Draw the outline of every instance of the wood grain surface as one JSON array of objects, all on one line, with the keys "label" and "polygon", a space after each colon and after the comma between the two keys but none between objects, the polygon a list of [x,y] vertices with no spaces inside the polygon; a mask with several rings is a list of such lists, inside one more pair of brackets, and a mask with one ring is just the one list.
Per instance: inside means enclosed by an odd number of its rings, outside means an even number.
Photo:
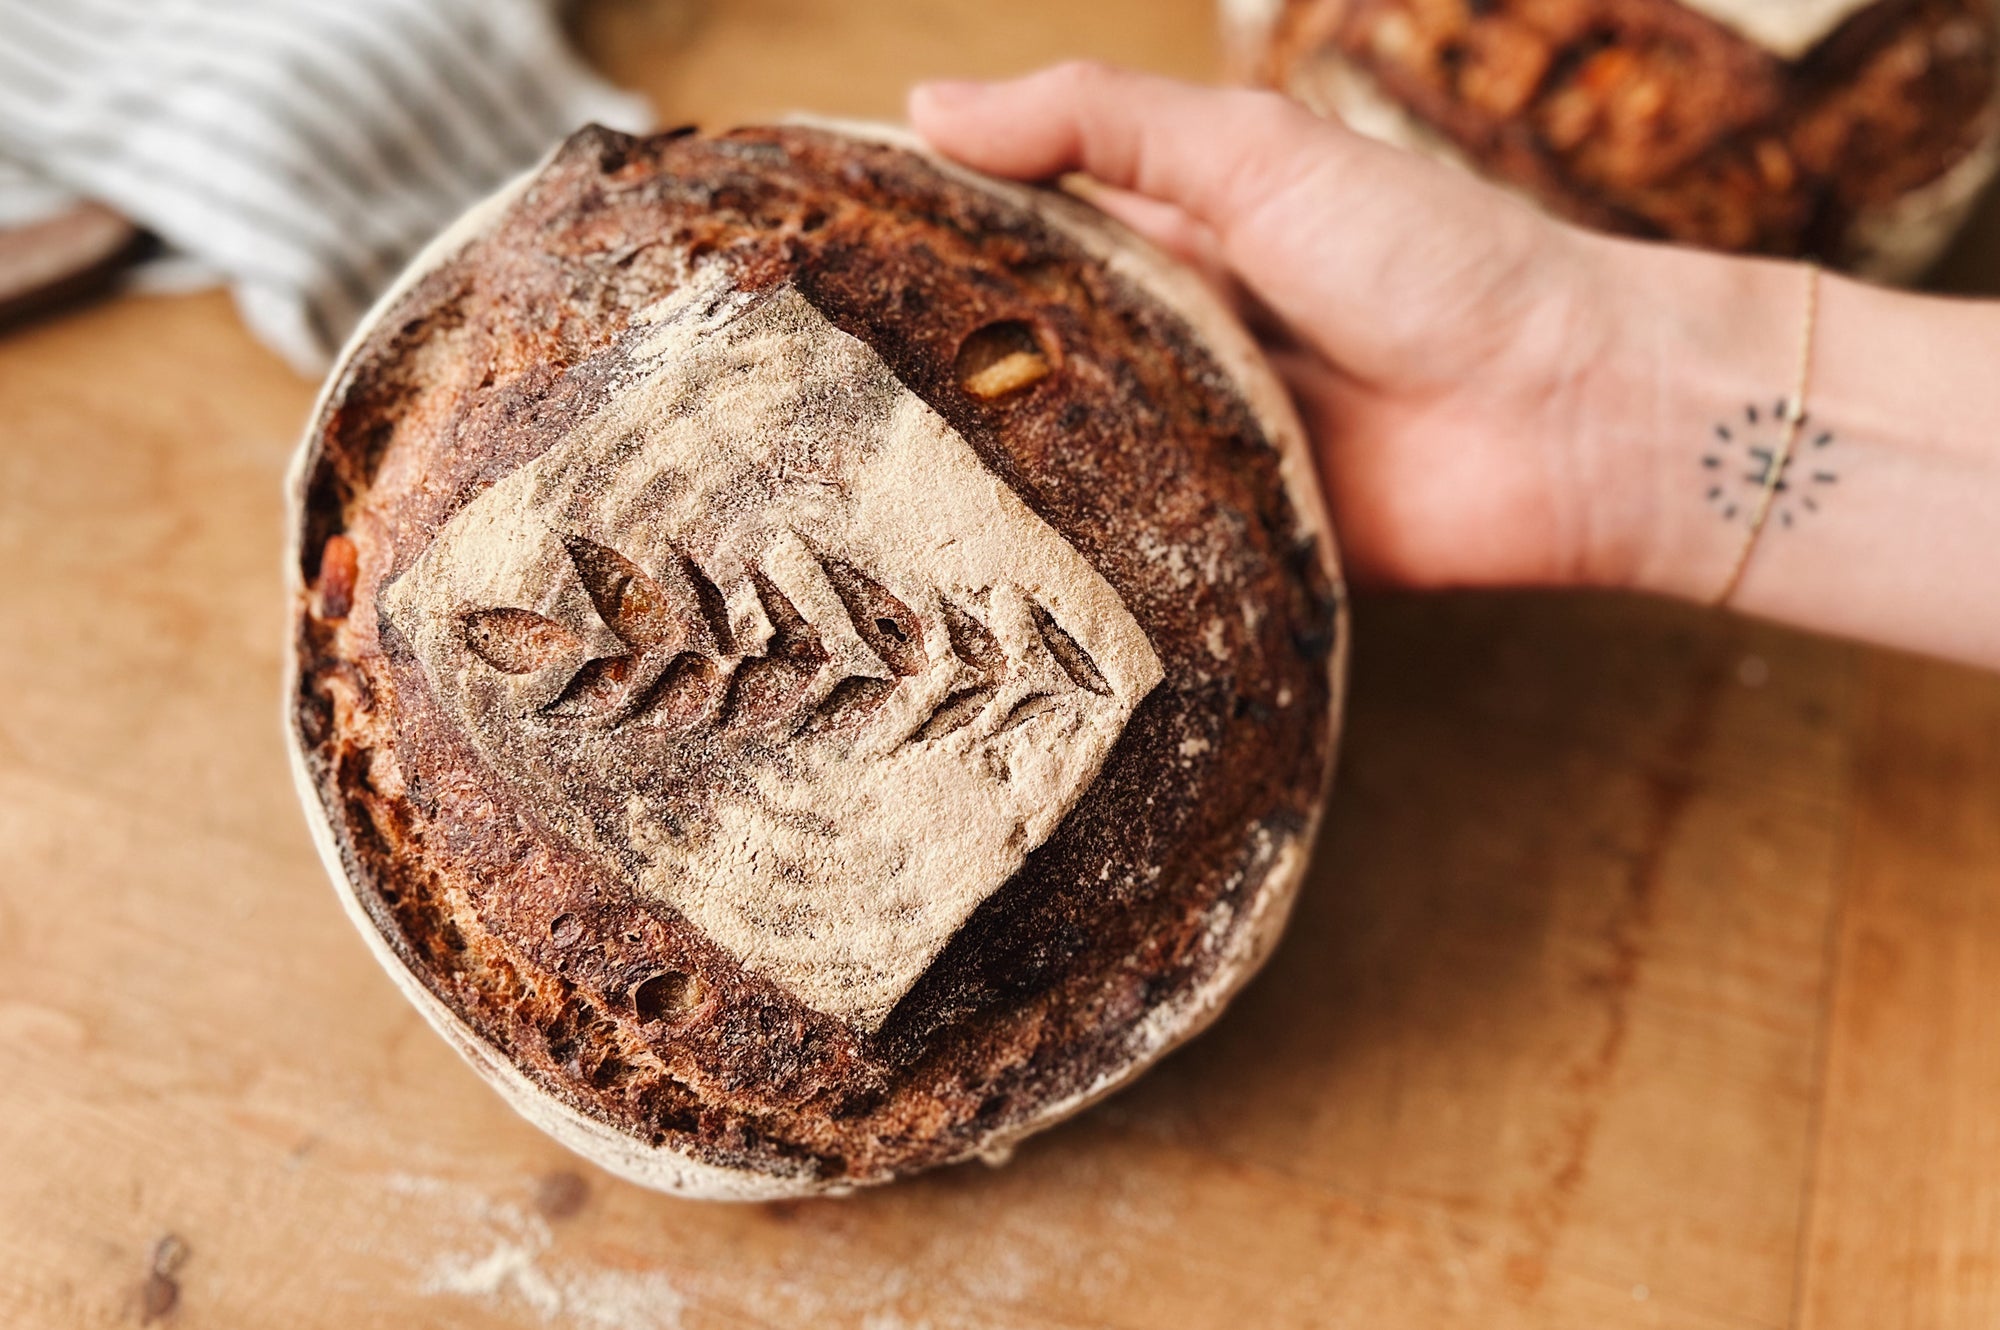
[{"label": "wood grain surface", "polygon": [[[119,300],[0,339],[0,1326],[13,1327],[839,1327],[1799,1327],[1862,1330],[2000,1325],[2000,680],[1649,602],[1557,597],[1363,598],[1350,735],[1328,835],[1295,925],[1270,969],[1215,1029],[1115,1100],[1023,1148],[1007,1168],[965,1167],[850,1200],[728,1208],[646,1194],[594,1172],[518,1121],[426,1027],[372,963],[320,873],[288,785],[278,723],[280,475],[313,389],[247,339],[223,295]],[[715,6],[602,0],[579,19],[587,50],[674,119],[721,123],[790,109],[893,115],[907,79],[931,72],[998,73],[1081,53],[1207,78],[1216,62],[1204,1],[737,0]],[[1992,212],[1945,270],[1958,286],[1991,287],[2000,273]]]}]

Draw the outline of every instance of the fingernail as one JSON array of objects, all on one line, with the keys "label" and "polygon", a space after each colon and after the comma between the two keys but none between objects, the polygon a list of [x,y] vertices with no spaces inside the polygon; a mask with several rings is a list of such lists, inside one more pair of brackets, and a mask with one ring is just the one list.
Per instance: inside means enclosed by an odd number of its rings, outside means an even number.
[{"label": "fingernail", "polygon": [[977,100],[985,94],[988,85],[974,80],[938,80],[919,84],[914,91],[914,96],[939,109],[950,109],[964,106]]}]

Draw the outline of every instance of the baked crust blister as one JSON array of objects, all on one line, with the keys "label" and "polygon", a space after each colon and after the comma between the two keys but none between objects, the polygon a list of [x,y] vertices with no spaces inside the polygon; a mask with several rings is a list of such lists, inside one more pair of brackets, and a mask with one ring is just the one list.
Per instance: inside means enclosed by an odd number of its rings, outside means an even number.
[{"label": "baked crust blister", "polygon": [[1223,0],[1235,64],[1242,77],[1279,88],[1375,137],[1465,165],[1576,221],[1609,230],[1734,251],[1808,256],[1886,281],[1914,279],[1941,253],[2000,161],[2000,32],[1989,0],[1333,0]]},{"label": "baked crust blister", "polygon": [[379,957],[432,1021],[527,1117],[616,1172],[691,1195],[764,1197],[846,1189],[1004,1147],[1113,1088],[1210,1020],[1271,947],[1304,868],[1333,756],[1346,629],[1338,572],[1297,421],[1245,335],[1193,280],[1072,199],[981,179],[856,127],[791,126],[638,139],[591,128],[433,247],[358,332],[328,384],[294,472],[294,650],[287,705],[302,796],[337,886]]}]

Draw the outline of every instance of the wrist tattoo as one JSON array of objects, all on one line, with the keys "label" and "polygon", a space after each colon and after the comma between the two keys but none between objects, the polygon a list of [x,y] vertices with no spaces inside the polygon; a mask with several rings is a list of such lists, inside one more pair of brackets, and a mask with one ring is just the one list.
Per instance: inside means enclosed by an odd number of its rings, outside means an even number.
[{"label": "wrist tattoo", "polygon": [[1796,441],[1774,482],[1773,468],[1780,466],[1783,440],[1788,426],[1789,401],[1781,399],[1767,411],[1755,403],[1746,404],[1741,415],[1715,423],[1710,447],[1700,458],[1707,485],[1706,500],[1729,523],[1748,521],[1766,487],[1773,491],[1770,515],[1780,527],[1790,528],[1801,515],[1820,511],[1819,496],[1838,481],[1826,454],[1834,442],[1834,433],[1813,423],[1805,412],[1798,417]]}]

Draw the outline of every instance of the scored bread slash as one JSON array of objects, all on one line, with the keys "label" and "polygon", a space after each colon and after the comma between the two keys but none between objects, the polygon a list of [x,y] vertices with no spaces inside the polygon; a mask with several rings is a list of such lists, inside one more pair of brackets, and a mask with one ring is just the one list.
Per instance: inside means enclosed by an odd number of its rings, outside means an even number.
[{"label": "scored bread slash", "polygon": [[616,1173],[683,1194],[743,1198],[837,1192],[1005,1148],[1114,1088],[1210,1021],[1273,945],[1305,868],[1335,752],[1347,631],[1338,565],[1297,419],[1246,335],[1195,280],[1074,199],[975,177],[866,128],[798,125],[639,139],[589,128],[432,249],[358,332],[331,377],[295,469],[290,728],[307,815],[345,903],[385,966],[445,1036],[529,1119]]},{"label": "scored bread slash", "polygon": [[1014,351],[988,365],[964,376],[960,381],[966,390],[976,396],[984,398],[998,397],[1035,383],[1049,374],[1048,364],[1041,356],[1031,351]]},{"label": "scored bread slash", "polygon": [[1005,322],[981,328],[965,339],[956,358],[956,373],[961,387],[978,398],[997,398],[1037,383],[1051,372],[1049,360],[1034,332],[1023,322]]}]

